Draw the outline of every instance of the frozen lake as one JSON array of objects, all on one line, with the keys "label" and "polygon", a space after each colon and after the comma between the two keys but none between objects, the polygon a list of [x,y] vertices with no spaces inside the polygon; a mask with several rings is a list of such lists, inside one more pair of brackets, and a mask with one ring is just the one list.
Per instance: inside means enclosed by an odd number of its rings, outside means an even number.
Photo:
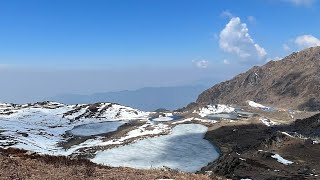
[{"label": "frozen lake", "polygon": [[210,114],[205,117],[212,120],[220,120],[224,119],[237,120],[238,118],[237,114],[233,113],[219,113],[215,114]]},{"label": "frozen lake", "polygon": [[75,136],[91,136],[108,133],[111,132],[117,131],[117,129],[121,126],[125,124],[125,122],[119,121],[108,121],[104,122],[98,123],[93,123],[77,126],[70,130],[66,132],[69,133]]},{"label": "frozen lake", "polygon": [[95,158],[92,159],[93,162],[106,165],[115,166],[122,166],[147,169],[152,168],[160,168],[164,166],[174,169],[178,169],[187,172],[195,172],[218,158],[219,154],[214,146],[208,141],[203,138],[207,131],[207,127],[199,124],[181,124],[183,125],[178,125],[172,129],[172,133],[163,136],[141,140],[129,145],[103,151],[97,153]]}]

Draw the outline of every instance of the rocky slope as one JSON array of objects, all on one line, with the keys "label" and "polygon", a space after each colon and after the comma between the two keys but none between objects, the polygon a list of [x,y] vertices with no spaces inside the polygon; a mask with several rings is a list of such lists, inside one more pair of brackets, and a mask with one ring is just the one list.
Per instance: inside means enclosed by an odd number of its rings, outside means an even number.
[{"label": "rocky slope", "polygon": [[[283,124],[281,125],[267,126],[263,124],[250,123],[250,122],[238,124],[235,123],[223,126],[208,131],[205,138],[217,145],[221,151],[221,155],[219,159],[213,162],[201,170],[203,171],[212,171],[214,175],[218,175],[233,179],[319,179],[320,172],[319,165],[320,156],[319,131],[320,113],[311,117],[303,119],[299,119],[287,125]],[[282,157],[280,159],[276,157]]]},{"label": "rocky slope", "polygon": [[241,104],[248,100],[252,100],[260,103],[267,104],[272,106],[305,110],[320,110],[320,47],[313,47],[290,55],[279,61],[271,61],[260,67],[256,66],[244,73],[238,75],[232,79],[221,83],[214,86],[200,94],[196,102],[200,105],[213,104]]}]

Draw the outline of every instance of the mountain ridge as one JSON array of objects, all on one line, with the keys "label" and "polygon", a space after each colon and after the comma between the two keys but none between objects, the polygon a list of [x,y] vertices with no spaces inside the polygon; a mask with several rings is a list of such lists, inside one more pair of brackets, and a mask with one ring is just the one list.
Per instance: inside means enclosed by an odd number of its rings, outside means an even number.
[{"label": "mountain ridge", "polygon": [[102,93],[97,93],[90,95],[64,94],[49,98],[47,98],[51,101],[55,101],[60,102],[67,104],[76,104],[83,103],[87,104],[106,101],[110,102],[114,102],[132,107],[146,111],[153,111],[157,109],[162,108],[173,110],[181,107],[186,104],[196,100],[198,94],[210,86],[202,85],[191,85],[189,86],[165,87],[148,87],[130,91],[129,90],[112,92]]},{"label": "mountain ridge", "polygon": [[[262,66],[255,66],[247,71],[236,76],[232,79],[219,83],[208,89],[200,94],[196,102],[198,107],[209,104],[243,104],[245,101],[250,100],[276,107],[289,108],[303,110],[320,110],[320,102],[318,99],[320,96],[320,47],[313,47],[298,52],[294,52],[281,60],[277,61],[271,61]],[[192,107],[196,105],[188,105]]]}]

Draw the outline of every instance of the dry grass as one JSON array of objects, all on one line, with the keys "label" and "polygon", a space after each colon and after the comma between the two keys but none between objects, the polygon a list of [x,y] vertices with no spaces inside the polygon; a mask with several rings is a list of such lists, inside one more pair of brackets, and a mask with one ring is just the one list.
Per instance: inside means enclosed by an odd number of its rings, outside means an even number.
[{"label": "dry grass", "polygon": [[50,179],[54,180],[73,179],[77,180],[80,179],[111,179],[118,180],[139,179],[143,180],[156,179],[176,179],[187,180],[195,179],[206,180],[210,178],[207,176],[188,173],[181,173],[171,170],[140,170],[129,168],[115,168],[97,165],[85,159],[73,160],[66,157],[59,157],[44,155],[25,155],[26,151],[14,149],[7,149],[9,150],[0,149],[0,179],[31,179],[29,180],[38,179]]}]

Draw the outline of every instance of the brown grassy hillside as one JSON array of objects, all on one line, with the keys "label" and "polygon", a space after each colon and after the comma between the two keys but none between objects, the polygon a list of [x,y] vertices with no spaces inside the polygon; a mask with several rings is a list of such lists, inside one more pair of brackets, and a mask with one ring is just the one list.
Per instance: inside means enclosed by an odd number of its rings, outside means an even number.
[{"label": "brown grassy hillside", "polygon": [[120,180],[137,179],[141,180],[158,179],[174,179],[189,180],[193,179],[206,180],[210,178],[208,176],[185,173],[181,173],[171,170],[140,170],[129,168],[115,168],[97,165],[87,160],[71,160],[65,157],[59,157],[44,155],[26,155],[25,151],[14,149],[7,149],[9,150],[0,149],[0,179],[20,179],[48,179],[53,180],[72,179],[76,180],[81,179],[105,179]]},{"label": "brown grassy hillside", "polygon": [[272,105],[277,107],[290,108],[304,110],[320,110],[320,47],[314,47],[290,55],[279,61],[271,61],[260,67],[256,66],[244,73],[238,75],[232,79],[218,84],[205,91],[199,95],[197,102],[199,105],[223,103],[224,104],[239,104],[243,103],[247,100],[252,100],[264,104]]}]

